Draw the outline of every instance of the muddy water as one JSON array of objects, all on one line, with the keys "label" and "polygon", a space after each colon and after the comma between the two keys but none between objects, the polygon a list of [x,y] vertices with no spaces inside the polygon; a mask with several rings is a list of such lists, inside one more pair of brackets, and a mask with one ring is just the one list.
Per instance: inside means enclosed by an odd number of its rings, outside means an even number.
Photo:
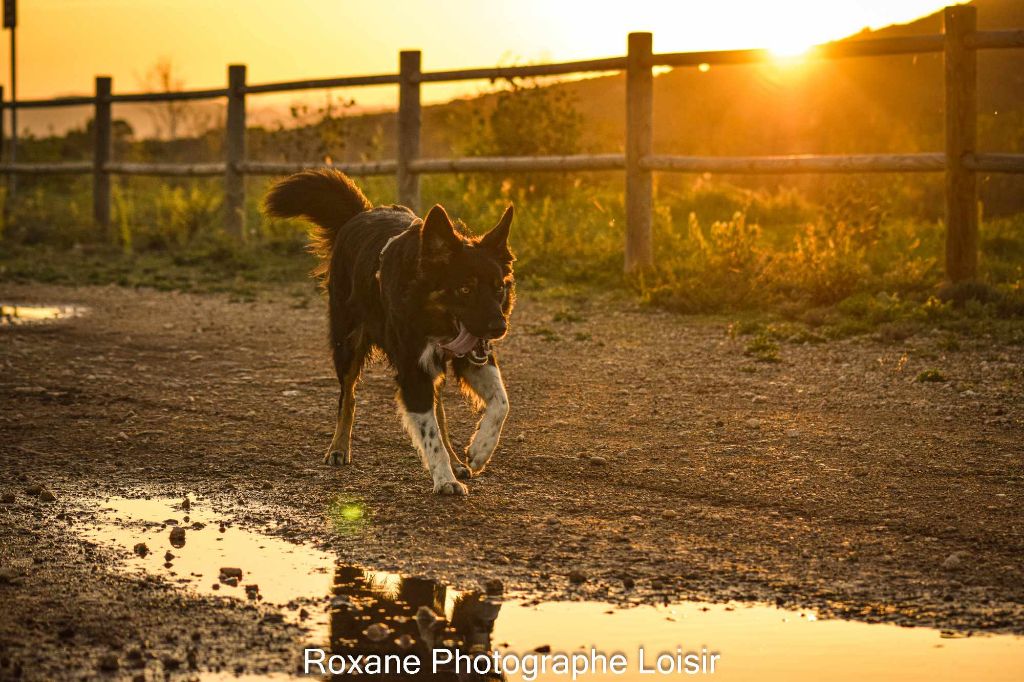
[{"label": "muddy water", "polygon": [[85,307],[63,305],[57,306],[22,305],[13,304],[0,304],[0,327],[54,322],[59,320],[83,315],[86,311]]},{"label": "muddy water", "polygon": [[[455,590],[435,581],[339,564],[332,555],[233,524],[230,517],[215,512],[205,500],[149,499],[111,498],[101,502],[96,524],[80,529],[87,538],[133,552],[124,568],[162,576],[183,589],[280,606],[283,617],[308,627],[308,647],[321,647],[342,655],[396,654],[421,656],[429,670],[432,648],[530,658],[538,666],[547,652],[550,667],[556,654],[622,653],[626,660],[625,673],[606,678],[649,680],[702,677],[727,680],[842,680],[887,679],[931,681],[961,679],[1024,680],[1024,638],[1008,636],[957,636],[931,629],[817,619],[814,614],[759,605],[722,605],[698,603],[620,608],[597,602],[532,603],[528,595],[501,595],[498,586],[491,586],[492,593]],[[640,650],[645,668],[654,668],[659,654],[668,653],[665,664],[691,652],[706,671],[712,654],[718,654],[714,674],[685,675],[680,661],[672,675],[640,674]],[[341,508],[331,512],[337,523],[359,524],[359,509]],[[459,679],[450,663],[429,679]],[[572,680],[572,676],[551,672],[535,675],[538,680]],[[520,671],[507,679],[531,679]],[[461,679],[498,679],[484,674]],[[594,679],[604,676],[587,673],[577,679]],[[357,679],[347,673],[337,679]]]}]

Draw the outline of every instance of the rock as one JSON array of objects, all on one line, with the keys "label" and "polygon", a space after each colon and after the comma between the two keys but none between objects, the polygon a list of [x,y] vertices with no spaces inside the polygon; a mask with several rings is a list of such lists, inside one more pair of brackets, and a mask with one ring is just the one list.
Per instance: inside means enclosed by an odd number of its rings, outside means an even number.
[{"label": "rock", "polygon": [[233,587],[237,586],[239,583],[239,579],[234,577],[229,577],[221,576],[221,581],[226,585]]},{"label": "rock", "polygon": [[541,645],[532,650],[536,653],[551,653],[551,646],[546,644],[545,645]]},{"label": "rock", "polygon": [[586,582],[587,578],[585,574],[581,571],[577,569],[572,569],[568,574],[568,578],[571,584],[581,584]]},{"label": "rock", "polygon": [[185,542],[186,530],[182,527],[174,527],[170,532],[170,540],[172,547],[179,548],[184,546]]},{"label": "rock", "polygon": [[499,595],[503,594],[504,590],[503,582],[499,579],[495,578],[494,579],[490,579],[484,582],[484,588],[487,595]]},{"label": "rock", "polygon": [[242,569],[235,567],[220,567],[220,573],[221,577],[232,577],[237,579],[241,579],[243,575]]},{"label": "rock", "polygon": [[4,492],[0,498],[0,502],[4,504],[11,504],[15,502],[15,494],[12,492]]},{"label": "rock", "polygon": [[41,485],[35,484],[31,484],[25,487],[25,491],[26,495],[33,497],[37,497],[42,492],[43,488]]},{"label": "rock", "polygon": [[98,669],[102,671],[110,672],[119,670],[120,666],[118,657],[112,653],[108,653],[101,657],[98,662]]},{"label": "rock", "polygon": [[673,519],[678,517],[678,512],[672,509],[667,509],[662,512],[662,518],[667,519]]},{"label": "rock", "polygon": [[191,510],[190,509],[191,504],[188,497],[185,497],[182,502],[181,505],[181,509],[185,511]]},{"label": "rock", "polygon": [[38,495],[38,499],[43,502],[47,502],[47,503],[56,501],[56,497],[49,489],[43,488]]},{"label": "rock", "polygon": [[797,438],[802,435],[801,430],[793,428],[786,431],[786,436],[790,438]]},{"label": "rock", "polygon": [[441,617],[430,608],[426,606],[420,606],[415,617],[417,624],[422,632],[428,632],[435,635],[439,634],[444,630],[445,624],[445,619]]},{"label": "rock", "polygon": [[756,395],[752,398],[752,402],[756,404],[766,403],[769,399],[763,395]]},{"label": "rock", "polygon": [[392,631],[388,626],[381,623],[374,623],[369,626],[363,631],[363,635],[369,640],[373,642],[381,642],[388,638]]},{"label": "rock", "polygon": [[607,464],[608,461],[606,457],[601,456],[597,455],[593,455],[588,458],[590,463],[598,466]]},{"label": "rock", "polygon": [[134,545],[133,549],[134,553],[141,557],[147,556],[151,552],[145,542],[141,542]]},{"label": "rock", "polygon": [[625,577],[622,581],[624,589],[629,590],[633,589],[635,586],[635,580],[630,577]]},{"label": "rock", "polygon": [[168,562],[172,561],[175,557],[175,556],[172,552],[168,550],[165,554],[164,557],[165,561]]},{"label": "rock", "polygon": [[943,570],[956,570],[962,567],[964,559],[967,555],[967,553],[963,551],[958,551],[951,554],[943,561],[942,566]]},{"label": "rock", "polygon": [[757,418],[750,418],[745,421],[746,426],[753,429],[759,429],[761,426],[761,420]]}]

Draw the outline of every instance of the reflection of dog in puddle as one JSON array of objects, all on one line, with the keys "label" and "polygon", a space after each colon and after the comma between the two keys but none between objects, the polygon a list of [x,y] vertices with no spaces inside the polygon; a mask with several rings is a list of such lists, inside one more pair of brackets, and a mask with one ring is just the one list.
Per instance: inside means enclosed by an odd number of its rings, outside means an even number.
[{"label": "reflection of dog in puddle", "polygon": [[346,656],[416,655],[421,662],[419,675],[339,675],[338,679],[406,680],[411,679],[468,680],[499,680],[504,676],[455,673],[453,664],[449,669],[441,668],[436,675],[432,670],[432,652],[436,649],[446,649],[464,654],[488,654],[491,649],[491,636],[501,605],[499,595],[470,592],[458,594],[454,599],[450,621],[445,618],[447,587],[437,581],[420,578],[381,578],[356,567],[338,566],[335,573],[330,621],[331,653]]}]

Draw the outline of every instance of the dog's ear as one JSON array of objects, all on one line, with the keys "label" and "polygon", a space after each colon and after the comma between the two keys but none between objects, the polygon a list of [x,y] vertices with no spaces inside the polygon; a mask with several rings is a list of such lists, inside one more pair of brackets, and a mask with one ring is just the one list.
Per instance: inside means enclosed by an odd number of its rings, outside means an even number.
[{"label": "dog's ear", "polygon": [[446,262],[450,254],[459,246],[460,242],[449,217],[443,207],[435,204],[428,213],[421,227],[420,254],[422,260]]},{"label": "dog's ear", "polygon": [[514,213],[513,205],[511,203],[506,209],[495,227],[481,238],[480,245],[490,250],[508,262],[514,261],[514,257],[508,247],[508,237]]}]

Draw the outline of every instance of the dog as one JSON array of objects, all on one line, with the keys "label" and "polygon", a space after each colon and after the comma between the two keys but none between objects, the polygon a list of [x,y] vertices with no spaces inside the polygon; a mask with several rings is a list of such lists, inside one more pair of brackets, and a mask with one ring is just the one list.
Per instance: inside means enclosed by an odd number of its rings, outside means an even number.
[{"label": "dog", "polygon": [[[320,169],[296,173],[274,184],[264,200],[265,213],[272,217],[305,219],[313,223],[310,248],[320,261],[314,273],[328,295],[330,337],[334,366],[341,387],[335,434],[323,461],[329,465],[350,464],[356,387],[364,362],[371,352],[381,351],[395,371],[399,409],[406,429],[433,480],[434,494],[467,495],[469,489],[460,481],[482,473],[496,449],[510,406],[492,342],[506,336],[515,299],[514,256],[507,245],[514,207],[508,206],[494,228],[480,237],[468,236],[455,226],[442,206],[434,205],[422,220],[408,207],[393,205],[374,207],[349,177],[334,169]],[[448,436],[441,391],[449,368],[482,415],[461,461],[455,453]]]}]

